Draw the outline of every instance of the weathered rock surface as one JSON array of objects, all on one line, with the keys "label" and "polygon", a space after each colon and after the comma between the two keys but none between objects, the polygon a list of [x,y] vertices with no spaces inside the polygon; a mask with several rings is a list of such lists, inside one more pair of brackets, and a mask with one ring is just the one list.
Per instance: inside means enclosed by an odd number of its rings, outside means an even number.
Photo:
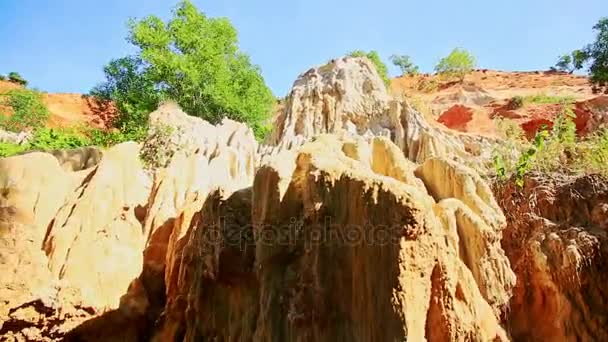
[{"label": "weathered rock surface", "polygon": [[[149,237],[142,274],[122,299],[120,308],[83,324],[68,335],[70,339],[93,341],[150,339],[154,341],[176,340],[195,341],[213,338],[220,340],[404,340],[506,340],[506,334],[498,323],[498,315],[508,297],[514,280],[505,256],[497,252],[504,220],[491,195],[472,171],[450,161],[421,167],[406,159],[399,148],[386,138],[339,137],[324,135],[298,149],[269,156],[253,178],[247,173],[237,174],[242,179],[212,184],[213,175],[235,168],[232,162],[245,159],[223,158],[221,154],[210,160],[199,154],[175,156],[170,165],[155,181],[144,226]],[[436,178],[441,167],[456,178],[444,190]],[[447,200],[465,214],[443,209]],[[239,190],[229,184],[250,184]],[[473,200],[465,199],[472,192],[478,195]],[[432,197],[426,188],[437,191]],[[434,196],[446,198],[437,203]]]},{"label": "weathered rock surface", "polygon": [[490,308],[481,295],[472,274],[459,257],[456,246],[447,237],[449,230],[435,214],[438,206],[414,174],[414,165],[407,161],[393,144],[377,137],[369,147],[362,141],[340,141],[330,136],[325,136],[299,150],[289,185],[284,190],[280,185],[280,171],[269,164],[258,171],[253,190],[253,216],[256,245],[255,267],[259,281],[259,308],[255,339],[266,340],[404,340],[489,340],[506,338]]},{"label": "weathered rock surface", "polygon": [[0,190],[2,195],[0,199],[0,272],[2,276],[0,280],[0,315],[2,320],[6,319],[9,309],[19,304],[27,302],[34,295],[47,285],[51,278],[46,266],[47,260],[41,248],[49,224],[69,195],[79,184],[81,177],[69,174],[62,170],[54,156],[41,153],[32,153],[27,155],[0,159]]},{"label": "weathered rock surface", "polygon": [[299,146],[305,141],[318,134],[351,132],[351,134],[367,136],[384,136],[390,138],[404,153],[412,161],[421,162],[430,157],[459,157],[468,158],[478,156],[488,158],[491,148],[491,142],[485,138],[450,132],[431,125],[407,103],[391,98],[371,61],[365,58],[356,58],[346,57],[334,60],[325,65],[311,69],[298,77],[286,101],[285,109],[275,118],[274,129],[268,141],[269,145],[290,145]]},{"label": "weathered rock surface", "polygon": [[605,264],[608,245],[608,233],[606,229],[608,218],[608,182],[599,176],[586,176],[574,179],[548,179],[541,177],[528,179],[521,190],[511,183],[496,187],[496,196],[507,217],[508,225],[504,232],[502,244],[517,276],[517,281],[506,317],[507,329],[515,341],[608,341],[608,311],[607,294],[608,275]]},{"label": "weathered rock surface", "polygon": [[45,340],[57,339],[81,322],[98,312],[118,306],[120,297],[140,271],[143,240],[141,225],[137,218],[148,197],[149,183],[139,163],[138,146],[132,142],[111,148],[97,167],[77,172],[69,172],[61,168],[57,159],[53,155],[36,152],[0,160],[0,179],[3,189],[1,208],[2,215],[2,281],[0,285],[4,300],[0,313],[0,333],[8,339]]},{"label": "weathered rock surface", "polygon": [[20,144],[24,144],[28,142],[31,137],[31,133],[26,132],[22,132],[18,133],[7,131],[0,129],[0,142],[7,143]]}]

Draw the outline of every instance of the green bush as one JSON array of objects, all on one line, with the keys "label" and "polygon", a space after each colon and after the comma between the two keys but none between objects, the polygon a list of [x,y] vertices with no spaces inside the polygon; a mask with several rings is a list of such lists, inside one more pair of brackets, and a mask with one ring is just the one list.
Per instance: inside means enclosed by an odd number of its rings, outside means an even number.
[{"label": "green bush", "polygon": [[552,129],[542,128],[536,135],[532,142],[525,142],[521,144],[513,144],[514,139],[508,138],[495,150],[494,159],[494,171],[501,178],[515,177],[516,183],[521,186],[525,175],[530,171],[553,172],[563,172],[575,174],[599,173],[608,176],[608,129],[603,129],[587,137],[578,138],[576,134],[576,126],[574,122],[575,115],[571,105],[565,104],[562,111],[554,121]]},{"label": "green bush", "polygon": [[14,144],[12,143],[0,142],[0,158],[9,157],[25,151],[27,147],[23,145]]},{"label": "green bush", "polygon": [[40,150],[44,151],[49,150],[64,149],[68,149],[82,147],[90,145],[90,141],[87,136],[73,129],[59,129],[47,128],[41,128],[35,131],[33,138],[29,142],[27,148],[29,150]]},{"label": "green bush", "polygon": [[23,131],[27,129],[35,129],[44,125],[48,119],[50,114],[45,104],[43,103],[41,94],[37,91],[26,89],[14,89],[0,95],[0,104],[11,108],[13,113],[10,117],[5,116],[0,116],[0,127],[6,130],[17,132]]},{"label": "green bush", "polygon": [[0,75],[0,81],[2,81],[6,80],[6,76],[2,75]]},{"label": "green bush", "polygon": [[128,141],[136,141],[136,139],[132,139],[132,136],[129,135],[117,130],[90,129],[86,134],[88,138],[91,145],[101,147],[106,147],[116,145],[123,142]]},{"label": "green bush", "polygon": [[191,1],[183,1],[178,4],[171,19],[166,23],[156,16],[149,16],[137,21],[133,20],[129,22],[130,31],[128,39],[138,50],[136,55],[115,60],[103,69],[107,80],[93,90],[92,94],[114,101],[120,111],[117,127],[124,133],[140,139],[144,137],[147,115],[164,99],[174,100],[189,114],[198,116],[214,124],[219,123],[224,116],[250,125],[259,139],[263,134],[263,128],[272,114],[274,97],[265,83],[258,66],[252,64],[248,56],[238,49],[236,30],[226,18],[210,18],[197,9]]},{"label": "green bush", "polygon": [[69,128],[49,128],[43,127],[35,130],[32,137],[28,143],[20,145],[9,143],[0,143],[0,157],[6,157],[29,151],[40,151],[59,150],[76,148],[89,146],[108,147],[130,140],[127,136],[117,131],[107,131],[99,129]]},{"label": "green bush", "polygon": [[19,73],[15,72],[10,72],[8,75],[8,79],[12,82],[17,83],[25,87],[28,83]]},{"label": "green bush", "polygon": [[539,94],[531,95],[523,97],[523,103],[546,104],[567,104],[575,102],[575,98],[572,96],[553,96],[544,94]]},{"label": "green bush", "polygon": [[513,96],[509,101],[508,105],[509,109],[514,110],[521,108],[524,104],[524,98],[521,96]]},{"label": "green bush", "polygon": [[463,81],[465,76],[472,71],[476,64],[476,59],[471,53],[466,50],[458,48],[455,48],[449,55],[441,59],[435,68],[436,73],[449,78],[455,77],[461,82]]},{"label": "green bush", "polygon": [[367,57],[374,65],[379,75],[387,88],[390,84],[390,80],[388,76],[388,69],[386,65],[382,61],[377,51],[371,50],[373,51],[366,52],[362,50],[355,50],[347,54],[351,57]]}]

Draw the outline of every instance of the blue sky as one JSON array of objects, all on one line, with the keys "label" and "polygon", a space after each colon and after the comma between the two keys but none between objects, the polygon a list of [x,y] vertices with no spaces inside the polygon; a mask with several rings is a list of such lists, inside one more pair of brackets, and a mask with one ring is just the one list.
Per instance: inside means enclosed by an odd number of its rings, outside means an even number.
[{"label": "blue sky", "polygon": [[[285,95],[298,75],[311,67],[355,49],[376,49],[388,64],[390,54],[409,54],[423,71],[430,72],[438,60],[456,47],[464,47],[476,55],[480,67],[505,70],[528,70],[545,69],[554,63],[557,56],[591,42],[594,36],[591,28],[601,16],[608,16],[608,0],[513,0],[509,1],[483,0],[437,1],[377,0],[373,1],[353,0],[228,0],[212,1],[194,0],[195,4],[208,15],[228,17],[238,30],[241,49],[250,54],[254,63],[261,66],[266,81],[277,96]],[[31,86],[50,92],[86,92],[103,79],[102,68],[109,60],[135,52],[125,39],[127,32],[125,23],[129,17],[141,17],[152,14],[168,19],[175,0],[0,0],[0,74],[17,71],[30,81]]]}]

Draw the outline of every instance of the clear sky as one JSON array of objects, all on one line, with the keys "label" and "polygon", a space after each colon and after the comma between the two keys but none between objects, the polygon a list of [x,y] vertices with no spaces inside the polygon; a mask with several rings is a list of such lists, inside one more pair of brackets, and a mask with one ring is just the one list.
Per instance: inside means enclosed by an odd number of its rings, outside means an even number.
[{"label": "clear sky", "polygon": [[[298,75],[313,66],[355,49],[376,49],[386,62],[391,54],[409,54],[424,72],[430,72],[438,60],[456,47],[464,47],[476,55],[480,67],[505,70],[528,70],[545,69],[554,63],[558,55],[580,47],[593,40],[592,26],[603,16],[608,16],[608,0],[581,0],[577,1],[555,0],[426,0],[422,1],[394,0],[365,1],[361,0],[194,0],[197,7],[208,15],[228,17],[238,30],[241,49],[250,54],[254,63],[260,65],[266,81],[277,97],[285,95]],[[102,67],[111,59],[121,57],[135,51],[125,40],[127,18],[154,14],[167,19],[177,0],[0,0],[0,74],[18,70],[34,87],[51,92],[86,92],[103,79]]]}]

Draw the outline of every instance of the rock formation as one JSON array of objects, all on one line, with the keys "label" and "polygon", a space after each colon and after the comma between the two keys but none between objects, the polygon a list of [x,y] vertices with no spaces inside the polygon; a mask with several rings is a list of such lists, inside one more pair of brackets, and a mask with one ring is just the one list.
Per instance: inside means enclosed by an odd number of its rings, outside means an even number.
[{"label": "rock formation", "polygon": [[31,134],[27,132],[14,133],[14,132],[7,131],[0,129],[0,142],[3,143],[24,144],[28,142],[31,138]]},{"label": "rock formation", "polygon": [[517,281],[510,304],[510,309],[506,317],[507,327],[514,341],[602,341],[608,339],[608,330],[606,324],[608,317],[607,289],[608,277],[605,267],[605,258],[608,252],[608,236],[606,229],[608,218],[608,188],[606,180],[596,175],[573,178],[562,177],[551,179],[538,175],[527,179],[523,189],[519,189],[512,183],[498,185],[495,192],[500,204],[507,216],[508,225],[504,233],[502,244],[517,275]]},{"label": "rock formation", "polygon": [[413,341],[606,340],[603,261],[608,213],[608,188],[592,176],[569,183],[540,183],[529,180],[522,193],[511,185],[493,188],[470,165],[484,160],[494,142],[486,138],[448,131],[430,124],[406,102],[390,98],[368,59],[342,58],[299,76],[267,144],[258,146],[249,127],[227,119],[215,125],[185,114],[175,103],[165,103],[150,115],[150,130],[144,144],[124,143],[71,166],[50,154],[35,152],[0,160],[0,291],[0,336],[7,340],[76,341],[334,341]]},{"label": "rock formation", "polygon": [[[177,156],[157,181],[150,198],[145,230],[151,232],[144,257],[144,272],[123,298],[121,308],[78,327],[68,337],[77,340],[141,339],[194,341],[213,337],[220,340],[403,340],[506,340],[506,334],[499,324],[498,315],[508,298],[514,279],[505,256],[497,252],[504,220],[491,195],[471,170],[452,162],[443,162],[444,172],[460,175],[449,189],[437,193],[466,214],[457,214],[427,193],[427,189],[443,189],[434,177],[437,167],[422,167],[425,180],[416,177],[416,165],[405,158],[398,147],[382,136],[368,139],[323,135],[293,151],[284,151],[267,159],[253,179],[246,173],[239,173],[240,180],[211,186],[209,178],[195,176],[224,173],[233,166],[222,158],[206,163],[206,158],[197,153],[189,157]],[[450,196],[464,196],[472,191],[480,195],[466,202]],[[130,321],[127,327],[142,324],[138,329],[107,329],[111,326],[121,326]],[[230,183],[250,184],[236,190]]]},{"label": "rock formation", "polygon": [[59,337],[77,324],[98,311],[118,306],[120,296],[141,268],[141,250],[143,246],[140,226],[136,217],[138,208],[145,204],[149,190],[138,159],[138,146],[133,143],[124,143],[109,150],[98,167],[77,172],[69,172],[61,168],[56,158],[49,154],[36,152],[0,160],[0,175],[3,195],[0,210],[2,214],[3,274],[12,276],[3,277],[0,286],[4,300],[0,313],[1,335],[31,340],[34,336]]},{"label": "rock formation", "polygon": [[299,76],[287,98],[285,108],[275,119],[273,132],[268,140],[269,145],[298,145],[316,135],[324,133],[337,133],[348,132],[352,134],[366,136],[384,136],[390,138],[404,153],[412,161],[421,162],[430,157],[458,157],[467,159],[477,156],[487,157],[491,151],[489,139],[446,131],[430,124],[406,102],[397,100],[389,96],[383,82],[369,59],[345,57],[331,61],[325,65],[311,69]]}]

